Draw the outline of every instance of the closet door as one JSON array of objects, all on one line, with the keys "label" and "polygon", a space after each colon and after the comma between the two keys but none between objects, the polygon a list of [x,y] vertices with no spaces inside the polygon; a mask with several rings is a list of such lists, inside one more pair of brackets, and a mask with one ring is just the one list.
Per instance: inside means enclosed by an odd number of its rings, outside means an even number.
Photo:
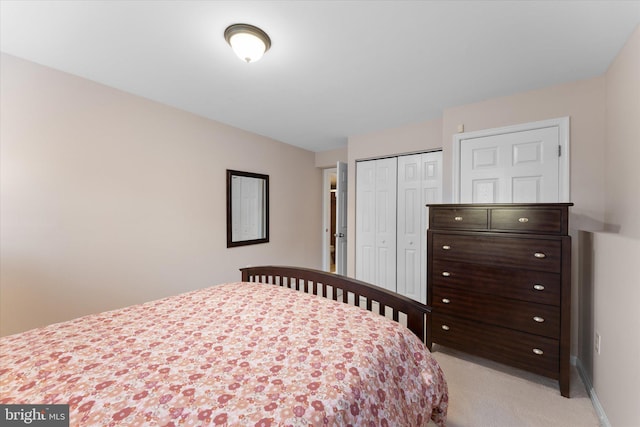
[{"label": "closet door", "polygon": [[402,156],[398,156],[397,211],[397,292],[403,295],[426,304],[426,234],[428,215],[426,204],[442,202],[442,151]]},{"label": "closet door", "polygon": [[421,226],[421,219],[425,208],[422,202],[422,173],[422,163],[420,154],[402,156],[398,157],[398,181],[397,185],[398,197],[397,222],[397,292],[401,294],[421,302],[426,302],[426,291],[421,295],[421,240],[422,231]]},{"label": "closet door", "polygon": [[387,158],[375,160],[358,162],[356,170],[356,278],[372,283],[396,292],[396,230],[397,158]]},{"label": "closet door", "polygon": [[376,187],[375,191],[376,205],[376,261],[377,285],[396,292],[396,226],[397,212],[396,198],[397,192],[397,158],[376,159]]},{"label": "closet door", "polygon": [[370,283],[376,283],[375,258],[375,243],[376,239],[375,234],[376,224],[375,209],[375,178],[376,168],[375,160],[357,162],[356,168],[356,278]]}]

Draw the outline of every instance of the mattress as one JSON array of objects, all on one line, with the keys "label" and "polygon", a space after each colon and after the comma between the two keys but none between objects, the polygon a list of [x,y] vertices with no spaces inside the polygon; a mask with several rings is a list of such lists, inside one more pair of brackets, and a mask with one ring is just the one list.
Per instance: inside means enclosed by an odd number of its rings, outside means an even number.
[{"label": "mattress", "polygon": [[0,338],[0,404],[68,404],[71,426],[168,426],[191,425],[264,426],[354,425],[425,426],[431,419],[438,425],[445,424],[448,402],[447,385],[442,371],[423,343],[405,327],[384,317],[353,306],[273,285],[240,282],[219,285],[131,307],[88,316],[6,337]]}]

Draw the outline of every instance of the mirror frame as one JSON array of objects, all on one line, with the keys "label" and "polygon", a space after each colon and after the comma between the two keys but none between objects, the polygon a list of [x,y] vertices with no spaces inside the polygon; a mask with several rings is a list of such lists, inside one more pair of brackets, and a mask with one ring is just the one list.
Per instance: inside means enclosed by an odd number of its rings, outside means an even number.
[{"label": "mirror frame", "polygon": [[[227,169],[226,173],[227,213],[227,248],[257,244],[269,242],[269,175],[233,170]],[[234,176],[246,177],[260,179],[264,181],[264,198],[262,208],[262,217],[264,220],[264,237],[247,240],[233,240],[233,209],[232,202],[233,198],[232,181]]]}]

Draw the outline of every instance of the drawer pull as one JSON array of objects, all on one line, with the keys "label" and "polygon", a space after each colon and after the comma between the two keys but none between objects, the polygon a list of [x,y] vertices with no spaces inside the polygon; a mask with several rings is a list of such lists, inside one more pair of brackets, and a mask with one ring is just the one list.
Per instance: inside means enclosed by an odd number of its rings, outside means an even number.
[{"label": "drawer pull", "polygon": [[540,252],[536,252],[535,254],[534,252],[534,257],[539,258],[537,259],[542,259],[546,258],[546,254]]},{"label": "drawer pull", "polygon": [[447,331],[451,328],[447,325],[442,325],[441,327],[443,330]]},{"label": "drawer pull", "polygon": [[442,248],[444,250],[450,250],[451,248],[451,246],[449,245],[443,245]]},{"label": "drawer pull", "polygon": [[517,220],[521,223],[526,223],[530,220],[526,217],[522,217]]},{"label": "drawer pull", "polygon": [[463,217],[459,216],[455,216],[454,219],[454,221],[459,221],[457,222],[463,221]]},{"label": "drawer pull", "polygon": [[446,298],[443,298],[442,301],[444,304],[449,304],[450,302],[450,300]]},{"label": "drawer pull", "polygon": [[450,272],[444,271],[443,273],[442,271],[442,276],[447,277],[448,277],[452,274]]},{"label": "drawer pull", "polygon": [[532,350],[534,354],[538,355],[542,355],[544,354],[543,350],[536,348],[535,348]]},{"label": "drawer pull", "polygon": [[542,291],[546,288],[542,285],[540,284],[536,284],[533,286],[534,290],[541,291]]},{"label": "drawer pull", "polygon": [[536,316],[534,317],[533,318],[533,319],[535,322],[542,323],[546,320],[545,319],[541,317],[537,316]]}]

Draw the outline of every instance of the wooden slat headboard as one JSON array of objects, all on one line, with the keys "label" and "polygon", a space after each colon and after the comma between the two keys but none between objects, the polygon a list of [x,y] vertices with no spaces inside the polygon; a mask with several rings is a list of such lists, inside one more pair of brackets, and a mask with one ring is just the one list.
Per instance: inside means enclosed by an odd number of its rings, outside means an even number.
[{"label": "wooden slat headboard", "polygon": [[426,334],[426,315],[431,312],[430,307],[411,299],[377,286],[344,276],[313,269],[285,266],[259,266],[253,267],[241,268],[243,282],[257,282],[282,286],[336,300],[340,300],[344,303],[358,306],[385,316],[390,312],[392,318],[396,321],[406,321],[406,326],[412,331],[424,342]]}]

